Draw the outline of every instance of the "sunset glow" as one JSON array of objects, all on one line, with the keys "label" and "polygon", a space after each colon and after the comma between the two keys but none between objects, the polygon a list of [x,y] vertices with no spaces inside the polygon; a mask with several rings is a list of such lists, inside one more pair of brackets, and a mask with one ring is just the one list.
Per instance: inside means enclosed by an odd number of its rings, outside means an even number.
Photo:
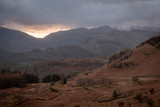
[{"label": "sunset glow", "polygon": [[72,28],[61,24],[53,25],[33,25],[35,26],[22,25],[14,23],[9,23],[11,24],[7,24],[1,27],[11,28],[9,29],[15,29],[26,33],[34,37],[39,38],[43,38],[49,34],[55,32],[67,30],[71,29]]}]

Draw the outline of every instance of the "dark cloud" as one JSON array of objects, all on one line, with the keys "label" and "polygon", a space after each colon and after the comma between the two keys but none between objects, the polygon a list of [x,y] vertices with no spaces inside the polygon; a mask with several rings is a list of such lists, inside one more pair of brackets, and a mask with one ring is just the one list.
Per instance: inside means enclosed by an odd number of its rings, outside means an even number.
[{"label": "dark cloud", "polygon": [[159,13],[160,7],[160,0],[0,0],[0,25],[6,24],[12,22],[13,22],[26,25],[33,25],[54,24],[62,24],[70,26],[78,27],[82,26],[87,27],[93,26],[110,25],[120,25],[124,26],[128,23],[137,24],[141,25],[143,22],[143,25],[160,26],[160,11]]}]

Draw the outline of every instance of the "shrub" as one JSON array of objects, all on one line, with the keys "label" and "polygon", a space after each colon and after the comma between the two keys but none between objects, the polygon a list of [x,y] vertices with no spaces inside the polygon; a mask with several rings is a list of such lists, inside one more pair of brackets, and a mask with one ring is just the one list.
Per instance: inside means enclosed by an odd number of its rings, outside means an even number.
[{"label": "shrub", "polygon": [[112,97],[116,97],[121,95],[120,90],[119,91],[115,90],[114,90],[112,95],[114,96]]},{"label": "shrub", "polygon": [[58,90],[51,87],[50,90],[54,92],[60,92]]},{"label": "shrub", "polygon": [[137,76],[133,76],[132,79],[133,82],[138,82],[139,81],[139,77]]},{"label": "shrub", "polygon": [[63,84],[67,84],[67,80],[66,77],[61,77],[61,79],[60,84],[65,85]]},{"label": "shrub", "polygon": [[65,78],[63,78],[63,84],[67,84],[67,79]]},{"label": "shrub", "polygon": [[148,98],[147,103],[149,107],[153,107],[154,102],[153,99],[149,99]]},{"label": "shrub", "polygon": [[75,107],[80,107],[80,104],[76,104]]},{"label": "shrub", "polygon": [[119,107],[123,107],[124,106],[124,102],[122,101],[120,102],[119,103]]},{"label": "shrub", "polygon": [[152,94],[154,93],[154,88],[153,88],[148,91]]},{"label": "shrub", "polygon": [[114,90],[113,93],[113,97],[117,97],[118,96],[117,91],[118,90]]},{"label": "shrub", "polygon": [[131,107],[131,103],[129,101],[128,103],[128,107]]},{"label": "shrub", "polygon": [[138,100],[140,104],[144,102],[145,100],[146,102],[147,96],[144,96],[142,92],[141,93],[137,93],[134,98],[136,100]]}]

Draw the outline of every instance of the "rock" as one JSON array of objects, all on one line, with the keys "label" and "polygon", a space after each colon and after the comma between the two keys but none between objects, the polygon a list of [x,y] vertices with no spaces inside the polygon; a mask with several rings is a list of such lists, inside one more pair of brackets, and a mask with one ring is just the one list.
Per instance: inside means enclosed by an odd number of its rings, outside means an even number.
[{"label": "rock", "polygon": [[148,40],[142,43],[138,46],[137,47],[137,48],[143,46],[145,44],[150,44],[150,45],[155,47],[159,49],[160,49],[160,34],[156,36],[151,38]]},{"label": "rock", "polygon": [[113,62],[112,67],[118,69],[128,68],[132,66],[133,66],[135,65],[131,62],[122,62],[124,63],[121,62],[119,63],[114,63]]},{"label": "rock", "polygon": [[117,61],[122,61],[122,60],[130,58],[132,55],[132,50],[130,49],[123,49],[117,52],[111,56],[108,63],[109,63],[109,64],[114,62]]}]

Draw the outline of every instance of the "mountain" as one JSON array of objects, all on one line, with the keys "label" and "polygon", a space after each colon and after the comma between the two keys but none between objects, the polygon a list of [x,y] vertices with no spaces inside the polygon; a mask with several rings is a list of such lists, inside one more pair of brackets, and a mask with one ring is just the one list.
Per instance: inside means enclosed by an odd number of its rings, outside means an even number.
[{"label": "mountain", "polygon": [[[69,46],[73,46],[77,47],[77,51],[80,48],[89,52],[95,56],[95,55],[108,57],[118,50],[124,48],[135,48],[138,44],[147,39],[159,33],[159,32],[143,30],[140,30],[134,29],[130,31],[121,30],[107,26],[101,26],[103,27],[93,28],[89,29],[83,28],[72,29],[67,31],[62,31],[54,33],[49,34],[49,35],[42,39],[38,39],[31,36],[25,33],[18,31],[4,28],[0,28],[0,52],[2,53],[19,52],[30,51],[33,49],[39,49],[44,50],[48,48],[56,48]],[[74,53],[70,53],[70,58],[73,54],[74,57],[76,55]],[[62,54],[65,51],[68,53],[66,49],[64,47]],[[44,59],[43,57],[39,59]],[[84,54],[86,53],[83,50]],[[64,56],[60,57],[63,58],[63,57]],[[63,54],[60,55],[65,55]]]},{"label": "mountain", "polygon": [[53,33],[47,36],[42,40],[45,45],[45,47],[49,47],[53,46],[56,47],[70,45],[76,45],[81,47],[100,56],[109,56],[113,54],[116,51],[123,48],[135,48],[138,44],[159,33],[160,32],[158,32],[143,30],[134,29],[129,31],[121,30],[107,26],[103,26],[101,27],[89,29],[84,28],[72,29],[67,31],[63,31],[55,33]]},{"label": "mountain", "polygon": [[159,33],[157,32],[146,31],[140,30],[133,30],[129,31],[119,30],[110,30],[112,31],[107,31],[103,33],[89,37],[84,41],[80,44],[80,46],[92,52],[94,52],[99,55],[106,56],[110,56],[115,52],[123,48],[134,48],[140,43],[157,34]]},{"label": "mountain", "polygon": [[18,52],[27,51],[37,47],[39,44],[39,42],[40,40],[33,37],[25,33],[15,30],[5,28],[1,27],[0,28],[0,50],[3,51],[1,50],[9,51]]},{"label": "mountain", "polygon": [[82,28],[73,29],[66,31],[62,31],[55,33],[53,33],[47,36],[43,39],[44,44],[47,45],[44,47],[56,47],[70,45],[78,45],[82,42],[89,38],[89,37],[93,37],[92,36],[100,34],[104,32],[113,30],[115,29],[108,26],[102,26],[102,27],[90,29]]},{"label": "mountain", "polygon": [[149,39],[137,46],[138,47],[133,50],[129,49],[123,49],[119,51],[118,51],[110,57],[109,62],[108,64],[104,65],[104,66],[92,71],[90,75],[91,76],[101,76],[111,77],[114,76],[159,76],[160,74],[160,65],[159,67],[160,61],[160,56],[159,58],[160,52],[160,34],[158,35],[153,37]]}]

